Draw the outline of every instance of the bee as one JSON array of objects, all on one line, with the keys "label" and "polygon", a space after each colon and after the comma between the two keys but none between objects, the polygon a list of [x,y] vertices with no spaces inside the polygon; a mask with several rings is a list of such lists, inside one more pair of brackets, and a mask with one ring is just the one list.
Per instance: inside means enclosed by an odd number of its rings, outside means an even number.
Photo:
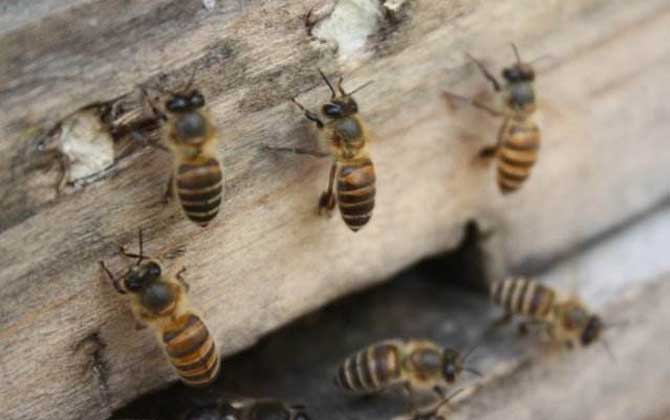
[{"label": "bee", "polygon": [[[161,110],[148,99],[149,104],[157,115],[164,121],[162,137],[175,158],[175,169],[168,183],[166,199],[175,195],[186,217],[202,227],[206,227],[218,214],[222,198],[222,169],[217,153],[217,147],[220,135],[218,130],[212,122],[206,107],[205,97],[198,89],[191,89],[193,76],[187,86],[178,92],[159,90],[170,95]],[[148,94],[144,91],[145,98],[149,98]]]},{"label": "bee", "polygon": [[193,411],[186,417],[186,420],[197,420],[201,419],[222,420],[310,420],[310,417],[306,414],[304,406],[298,405],[290,406],[281,401],[273,399],[245,399],[247,400],[228,402],[229,401],[220,402],[215,408],[200,408]]},{"label": "bee", "polygon": [[537,324],[547,331],[548,335],[555,341],[564,343],[571,348],[577,345],[588,346],[600,337],[605,327],[601,318],[589,310],[583,302],[576,297],[562,296],[553,289],[533,280],[522,278],[513,278],[494,282],[490,286],[490,292],[493,302],[503,307],[506,313],[504,319],[508,319],[515,315],[523,316],[532,324]]},{"label": "bee", "polygon": [[187,385],[195,387],[207,386],[216,379],[220,369],[220,362],[213,337],[201,317],[192,310],[187,299],[188,285],[183,277],[184,267],[174,277],[166,274],[158,259],[144,256],[141,229],[139,235],[139,254],[128,253],[122,246],[119,250],[123,256],[137,259],[136,263],[130,267],[124,275],[116,278],[102,261],[98,262],[119,294],[129,294],[132,310],[137,322],[136,328],[141,329],[148,325],[152,327],[168,358],[181,380]]},{"label": "bee", "polygon": [[[326,123],[315,113],[308,110],[294,98],[290,99],[304,114],[307,119],[314,122],[324,138],[330,144],[331,152],[326,154],[314,151],[295,148],[280,148],[266,147],[271,150],[284,151],[321,157],[333,156],[333,161],[330,171],[328,187],[321,195],[318,204],[319,214],[331,215],[337,203],[343,221],[352,231],[357,232],[370,221],[375,204],[376,184],[376,176],[374,166],[366,147],[369,137],[362,120],[358,115],[358,105],[352,95],[372,83],[370,81],[348,93],[342,88],[343,78],[339,79],[336,90],[323,72],[319,70],[320,75],[332,93],[330,101],[322,106],[322,114],[328,119]],[[336,177],[337,185],[334,193]]]},{"label": "bee", "polygon": [[504,109],[497,109],[476,99],[463,97],[453,93],[445,91],[443,95],[448,101],[455,100],[463,101],[487,112],[492,116],[504,118],[498,134],[497,145],[483,149],[479,155],[485,158],[497,157],[497,180],[500,191],[505,195],[517,191],[529,176],[532,168],[537,160],[540,146],[541,136],[540,130],[533,118],[537,106],[534,87],[535,73],[531,65],[522,61],[516,45],[512,45],[517,60],[514,65],[503,69],[502,76],[506,82],[504,86],[491,74],[481,62],[469,56],[484,76],[492,85],[495,91],[501,94],[504,105]]},{"label": "bee", "polygon": [[426,340],[408,340],[392,339],[373,344],[349,357],[340,365],[335,381],[336,385],[342,390],[362,394],[371,394],[397,386],[403,387],[412,398],[415,391],[432,391],[442,397],[444,393],[443,387],[453,385],[464,370],[465,371],[481,376],[476,370],[463,366],[472,349],[463,357],[458,351],[448,348],[442,348],[436,343]]}]

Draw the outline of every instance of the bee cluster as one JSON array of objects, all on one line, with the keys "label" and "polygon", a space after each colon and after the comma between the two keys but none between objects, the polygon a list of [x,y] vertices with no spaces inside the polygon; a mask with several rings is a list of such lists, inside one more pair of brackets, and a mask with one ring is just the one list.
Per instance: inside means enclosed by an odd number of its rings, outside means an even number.
[{"label": "bee cluster", "polygon": [[[165,193],[166,200],[174,200],[185,218],[204,229],[215,221],[224,198],[224,171],[218,152],[220,133],[208,110],[205,96],[195,86],[193,76],[184,87],[174,91],[159,88],[159,98],[153,97],[142,87],[139,94],[146,109],[133,123],[126,124],[117,108],[108,104],[101,108],[101,120],[114,139],[148,128],[161,134],[151,144],[171,152],[174,163]],[[116,291],[128,297],[139,328],[151,327],[176,374],[185,385],[205,388],[215,382],[222,369],[218,347],[203,318],[188,300],[189,286],[184,277],[185,267],[175,272],[165,266],[166,256],[149,256],[144,253],[144,240],[140,229],[138,253],[131,253],[120,247],[120,253],[131,261],[123,274],[115,275],[102,260],[100,266]],[[368,346],[345,359],[334,374],[336,388],[354,394],[374,394],[391,389],[405,390],[412,405],[411,419],[444,419],[443,412],[449,401],[460,392],[457,385],[465,372],[480,376],[477,370],[466,363],[473,350],[454,349],[426,339],[399,339],[391,338]],[[328,153],[309,149],[262,146],[269,153],[287,152],[332,159],[327,186],[318,199],[318,213],[330,216],[337,206],[344,224],[354,233],[371,223],[376,201],[376,171],[368,147],[370,133],[361,116],[354,94],[371,83],[346,91],[342,77],[334,83],[319,69],[320,75],[330,91],[330,97],[317,112],[310,110],[294,97],[291,101],[317,129],[330,148]],[[446,101],[466,103],[502,120],[495,146],[485,148],[479,154],[482,159],[495,159],[497,166],[497,184],[502,195],[518,192],[529,177],[538,157],[541,135],[533,116],[536,110],[535,73],[531,65],[522,61],[517,48],[513,44],[516,62],[502,71],[502,83],[478,60],[470,58],[499,95],[502,106],[498,107],[479,100],[444,91]],[[605,323],[577,297],[564,295],[537,281],[523,278],[508,278],[490,283],[490,299],[505,310],[504,320],[518,315],[526,325],[536,325],[554,341],[572,348],[586,346],[597,340],[605,329]],[[309,420],[305,407],[269,399],[221,402],[209,409],[212,418],[251,420]],[[436,399],[426,406],[417,407],[414,403],[416,394],[435,395]]]}]

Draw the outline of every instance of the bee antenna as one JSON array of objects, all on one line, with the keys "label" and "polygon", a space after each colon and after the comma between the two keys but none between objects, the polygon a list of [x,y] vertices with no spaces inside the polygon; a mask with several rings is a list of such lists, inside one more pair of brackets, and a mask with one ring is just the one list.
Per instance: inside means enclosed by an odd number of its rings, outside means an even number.
[{"label": "bee antenna", "polygon": [[447,396],[442,395],[442,400],[433,410],[434,413],[438,413],[441,408],[445,405],[449,403],[450,401],[451,400],[459,394],[464,391],[464,388],[460,388],[449,395]]},{"label": "bee antenna", "polygon": [[481,378],[482,377],[483,377],[482,373],[477,370],[473,368],[468,367],[464,367],[463,369],[464,371],[472,374]]},{"label": "bee antenna", "polygon": [[517,60],[517,64],[521,64],[521,60],[522,61],[517,47],[515,43],[513,42],[512,41],[511,45]]},{"label": "bee antenna", "polygon": [[194,67],[188,82],[183,89],[184,92],[188,92],[189,90],[192,86],[195,80],[196,73],[197,69],[198,68]]},{"label": "bee antenna", "polygon": [[464,363],[466,361],[474,352],[476,350],[480,347],[482,343],[481,342],[476,344],[465,353],[462,359]]},{"label": "bee antenna", "polygon": [[347,94],[350,96],[359,91],[369,86],[375,82],[371,80],[361,85],[350,92]]},{"label": "bee antenna", "polygon": [[616,363],[616,358],[613,352],[612,351],[610,346],[607,340],[603,337],[601,340],[602,344],[611,360],[615,363]]},{"label": "bee antenna", "polygon": [[330,81],[320,68],[318,70],[322,78],[332,92],[332,98],[334,98],[338,95],[337,94],[333,86]]},{"label": "bee antenna", "polygon": [[143,232],[141,228],[138,229],[139,247],[139,255],[138,260],[136,265],[139,265],[144,258],[143,249]]}]

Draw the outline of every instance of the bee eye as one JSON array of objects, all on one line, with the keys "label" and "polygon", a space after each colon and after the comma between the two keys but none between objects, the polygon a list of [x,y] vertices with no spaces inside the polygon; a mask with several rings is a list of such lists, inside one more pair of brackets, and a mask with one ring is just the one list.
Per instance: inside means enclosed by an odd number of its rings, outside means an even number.
[{"label": "bee eye", "polygon": [[205,105],[205,100],[203,95],[198,91],[194,91],[192,94],[190,101],[192,107],[197,108],[199,108]]},{"label": "bee eye", "polygon": [[127,276],[125,283],[127,289],[131,291],[138,291],[142,289],[144,285],[144,279],[138,271],[133,271]]},{"label": "bee eye", "polygon": [[188,100],[182,96],[175,96],[166,103],[166,109],[171,112],[175,112],[176,113],[186,111],[189,107],[189,100]]},{"label": "bee eye", "polygon": [[332,103],[331,103],[324,105],[322,110],[324,114],[330,117],[338,117],[342,115],[343,111],[341,105]]},{"label": "bee eye", "polygon": [[160,277],[162,271],[159,265],[155,263],[151,262],[153,263],[150,263],[147,269],[147,273],[150,277],[155,278]]},{"label": "bee eye", "polygon": [[507,68],[503,70],[503,76],[507,81],[512,82],[519,81],[520,79],[520,75],[517,69],[515,68]]}]

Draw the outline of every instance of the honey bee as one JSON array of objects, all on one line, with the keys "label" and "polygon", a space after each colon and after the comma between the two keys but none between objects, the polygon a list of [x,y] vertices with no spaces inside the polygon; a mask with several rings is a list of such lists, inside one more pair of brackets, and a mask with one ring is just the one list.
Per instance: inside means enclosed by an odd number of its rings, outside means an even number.
[{"label": "honey bee", "polygon": [[535,79],[535,72],[531,65],[522,61],[516,45],[512,44],[513,49],[517,60],[515,64],[502,70],[502,76],[506,82],[504,86],[489,72],[481,62],[469,56],[484,76],[492,85],[495,91],[501,94],[505,109],[497,109],[474,98],[468,98],[446,91],[442,94],[448,101],[455,100],[463,101],[487,112],[492,116],[504,118],[498,134],[497,145],[485,148],[480,152],[480,156],[486,158],[497,157],[497,180],[501,193],[507,194],[517,191],[530,175],[531,169],[537,161],[541,138],[540,130],[533,118],[536,108],[536,97],[533,84]]},{"label": "honey bee", "polygon": [[[217,153],[217,145],[219,141],[219,131],[211,121],[203,94],[196,89],[190,89],[194,77],[180,92],[161,91],[170,94],[161,110],[148,100],[155,113],[166,122],[163,126],[163,139],[175,157],[175,169],[169,181],[165,197],[167,198],[175,194],[186,217],[204,228],[217,216],[222,198],[222,169]],[[150,98],[145,90],[145,97]]]},{"label": "honey bee", "polygon": [[136,263],[130,267],[124,275],[116,278],[102,261],[98,262],[119,294],[130,294],[131,307],[137,322],[136,328],[141,329],[148,325],[152,327],[168,358],[181,380],[187,385],[195,387],[207,386],[216,379],[220,369],[220,363],[213,337],[201,317],[192,310],[187,299],[188,286],[183,277],[184,268],[174,276],[167,275],[157,258],[144,256],[141,230],[139,236],[139,254],[128,253],[122,246],[120,251],[124,256],[137,259]]},{"label": "honey bee", "polygon": [[592,313],[581,300],[575,297],[563,296],[552,289],[533,280],[522,278],[513,278],[494,282],[490,286],[490,292],[493,302],[503,307],[506,313],[505,320],[514,315],[524,316],[530,324],[536,324],[543,328],[554,341],[564,343],[571,348],[577,345],[587,346],[599,338],[606,327],[600,317]]},{"label": "honey bee", "polygon": [[[332,93],[330,101],[322,106],[321,112],[329,120],[325,122],[315,113],[308,110],[294,98],[290,100],[303,111],[306,118],[314,122],[331,147],[331,153],[324,153],[296,148],[266,148],[278,151],[288,151],[299,154],[306,154],[318,157],[333,156],[327,190],[321,194],[318,205],[319,213],[330,215],[337,203],[343,220],[352,231],[356,232],[368,223],[371,218],[375,203],[376,188],[375,184],[376,178],[374,166],[367,150],[368,135],[362,120],[358,115],[358,106],[352,95],[371,83],[370,81],[348,93],[342,88],[343,78],[339,79],[336,90],[323,72],[319,70],[320,75]],[[336,177],[337,181],[336,193],[333,192]]]},{"label": "honey bee", "polygon": [[443,387],[453,385],[464,370],[465,371],[481,376],[476,370],[463,366],[472,349],[463,357],[458,351],[448,348],[442,348],[436,343],[426,340],[407,340],[393,339],[375,343],[347,358],[339,367],[335,382],[338,387],[346,391],[363,394],[374,393],[397,386],[403,387],[412,399],[415,390],[420,391],[433,391],[443,398],[444,392]]}]

